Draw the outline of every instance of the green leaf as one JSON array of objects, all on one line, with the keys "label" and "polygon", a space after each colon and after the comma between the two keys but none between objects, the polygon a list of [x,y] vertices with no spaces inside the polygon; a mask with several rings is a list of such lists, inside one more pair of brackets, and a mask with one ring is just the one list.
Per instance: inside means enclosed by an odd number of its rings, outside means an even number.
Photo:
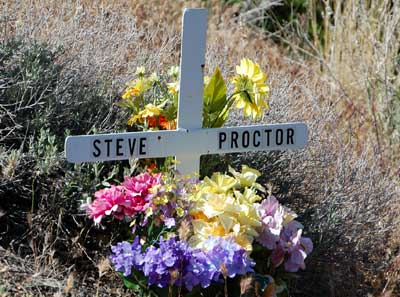
[{"label": "green leaf", "polygon": [[127,278],[123,278],[123,282],[125,286],[129,289],[131,289],[137,292],[138,291],[140,290],[140,286],[137,284],[132,282],[128,279]]},{"label": "green leaf", "polygon": [[129,289],[131,289],[135,291],[135,292],[139,292],[141,289],[139,284],[130,280],[130,279],[124,276],[123,275],[123,274],[119,272],[118,274],[123,281],[124,285]]},{"label": "green leaf", "polygon": [[164,109],[164,113],[163,113],[167,120],[170,121],[176,119],[177,114],[176,110],[177,110],[176,106],[172,105],[169,105]]},{"label": "green leaf", "polygon": [[137,100],[123,100],[119,102],[119,104],[120,106],[125,108],[131,111],[136,114],[138,113],[140,109],[137,103]]},{"label": "green leaf", "polygon": [[217,67],[214,72],[209,82],[206,86],[204,90],[204,101],[205,105],[210,107],[210,111],[213,112],[217,111],[221,111],[226,103],[226,96],[227,88],[224,80],[218,67]]},{"label": "green leaf", "polygon": [[210,128],[215,128],[222,127],[226,120],[229,114],[229,111],[233,103],[233,100],[229,100],[221,112],[216,117],[212,117],[211,119],[211,123],[209,127]]},{"label": "green leaf", "polygon": [[[226,84],[224,80],[218,67],[217,67],[214,72],[209,82],[205,87],[204,92],[203,119],[203,127],[208,128],[214,126],[213,124],[227,105],[227,95],[226,97],[227,89]],[[220,122],[224,123],[223,117],[220,117],[219,123]]]}]

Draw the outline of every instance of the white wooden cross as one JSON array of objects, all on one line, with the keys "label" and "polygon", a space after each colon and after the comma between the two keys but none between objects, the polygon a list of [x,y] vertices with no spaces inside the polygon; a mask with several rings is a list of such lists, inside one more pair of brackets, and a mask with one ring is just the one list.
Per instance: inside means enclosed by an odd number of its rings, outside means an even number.
[{"label": "white wooden cross", "polygon": [[207,22],[207,9],[185,9],[182,26],[182,39],[180,69],[180,81],[177,130],[121,133],[75,136],[68,136],[65,143],[66,159],[74,163],[114,160],[120,160],[132,158],[154,158],[172,156],[176,156],[177,161],[177,168],[181,174],[191,174],[199,172],[200,155],[253,151],[300,149],[306,146],[308,135],[307,126],[303,123],[291,123],[206,129],[202,129],[203,93],[203,73],[205,62],[205,53]]}]

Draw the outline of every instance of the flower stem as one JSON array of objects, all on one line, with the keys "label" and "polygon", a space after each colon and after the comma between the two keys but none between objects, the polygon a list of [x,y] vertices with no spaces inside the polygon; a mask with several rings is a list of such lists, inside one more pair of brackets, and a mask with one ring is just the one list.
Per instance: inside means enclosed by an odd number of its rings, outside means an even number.
[{"label": "flower stem", "polygon": [[172,297],[173,296],[172,293],[173,293],[172,290],[172,285],[170,285],[169,288],[168,297]]},{"label": "flower stem", "polygon": [[227,278],[228,277],[224,276],[224,293],[225,297],[228,297],[228,293],[227,282]]},{"label": "flower stem", "polygon": [[225,115],[229,111],[233,104],[234,100],[231,99],[236,95],[247,91],[240,90],[240,91],[235,92],[233,93],[227,98],[225,106],[223,108],[216,119],[214,121],[210,127],[204,127],[207,128],[217,128],[215,125],[221,117]]}]

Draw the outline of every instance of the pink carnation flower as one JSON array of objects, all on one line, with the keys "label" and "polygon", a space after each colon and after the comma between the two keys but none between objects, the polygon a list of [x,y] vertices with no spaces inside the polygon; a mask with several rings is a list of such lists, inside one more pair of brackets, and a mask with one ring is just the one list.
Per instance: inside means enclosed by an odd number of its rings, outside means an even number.
[{"label": "pink carnation flower", "polygon": [[111,187],[100,190],[95,193],[95,199],[93,203],[89,204],[86,211],[90,214],[90,218],[93,218],[96,224],[99,224],[102,218],[106,215],[112,215],[119,219],[122,219],[124,215],[131,216],[136,212],[132,207],[132,203],[131,198],[126,195],[123,186],[116,186],[112,185]]},{"label": "pink carnation flower", "polygon": [[100,190],[95,193],[95,200],[87,206],[87,211],[94,220],[96,224],[99,224],[104,216],[108,215],[112,215],[118,219],[121,219],[125,216],[132,216],[139,212],[144,212],[149,206],[152,195],[149,191],[153,186],[161,183],[161,174],[154,175],[154,176],[146,172],[135,177],[125,177],[125,180],[122,186],[112,186],[108,188]]},{"label": "pink carnation flower", "polygon": [[161,174],[152,175],[146,172],[134,177],[125,177],[123,184],[127,191],[131,197],[135,197],[139,196],[143,198],[147,201],[150,200],[151,196],[149,192],[149,189],[156,185],[161,184],[162,179],[161,178]]}]

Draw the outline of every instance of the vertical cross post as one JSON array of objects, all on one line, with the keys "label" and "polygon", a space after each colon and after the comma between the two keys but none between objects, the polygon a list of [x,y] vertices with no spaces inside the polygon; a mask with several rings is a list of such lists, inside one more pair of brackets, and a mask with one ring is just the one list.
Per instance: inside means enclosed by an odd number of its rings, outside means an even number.
[{"label": "vertical cross post", "polygon": [[[178,130],[188,131],[202,128],[203,90],[204,92],[203,80],[205,60],[207,22],[207,9],[185,9],[183,16],[182,27],[181,55],[180,64],[179,102],[178,105],[178,118],[177,122]],[[181,153],[176,156],[177,163],[177,170],[183,174],[192,174],[199,171],[200,166],[199,156],[193,155],[191,151],[187,150],[184,154]]]}]

